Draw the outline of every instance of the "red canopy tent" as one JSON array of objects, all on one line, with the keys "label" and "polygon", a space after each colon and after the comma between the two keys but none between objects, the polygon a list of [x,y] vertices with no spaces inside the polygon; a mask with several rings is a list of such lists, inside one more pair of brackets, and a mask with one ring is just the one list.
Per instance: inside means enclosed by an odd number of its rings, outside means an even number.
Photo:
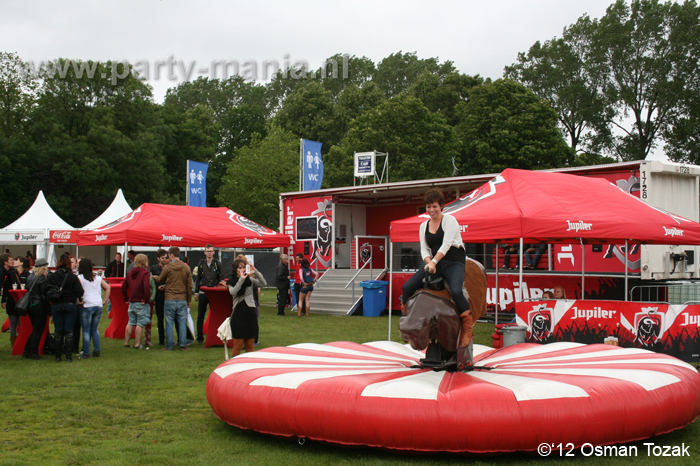
[{"label": "red canopy tent", "polygon": [[[579,243],[621,243],[668,244],[673,245],[700,244],[700,224],[685,218],[651,206],[604,179],[559,173],[507,169],[479,188],[445,206],[443,212],[453,215],[460,225],[463,241],[471,243],[508,242],[520,242],[520,251],[525,243]],[[419,225],[430,217],[425,214],[391,222],[390,242],[419,242],[418,233]],[[520,256],[520,281],[522,281],[522,256]],[[496,269],[496,286],[498,289],[498,269]],[[624,284],[627,289],[627,273]]]},{"label": "red canopy tent", "polygon": [[81,231],[77,237],[77,246],[122,244],[160,246],[165,245],[195,247],[210,244],[216,247],[257,248],[270,248],[287,246],[291,243],[289,236],[271,230],[248,219],[225,207],[209,208],[145,203],[120,219],[102,227],[92,230]]},{"label": "red canopy tent", "polygon": [[[650,244],[700,244],[700,224],[682,217],[651,206],[606,180],[569,174],[507,169],[487,183],[446,206],[444,212],[453,215],[461,226],[463,241],[473,243],[496,242],[511,242],[522,239],[527,243],[548,242],[621,243],[626,241]],[[390,242],[418,242],[418,225],[429,218],[425,214],[391,222]]]}]

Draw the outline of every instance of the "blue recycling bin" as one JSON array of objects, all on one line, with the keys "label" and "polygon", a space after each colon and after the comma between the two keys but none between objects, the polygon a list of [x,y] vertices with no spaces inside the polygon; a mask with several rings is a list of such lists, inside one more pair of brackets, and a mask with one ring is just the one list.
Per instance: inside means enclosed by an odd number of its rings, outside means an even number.
[{"label": "blue recycling bin", "polygon": [[385,308],[386,304],[386,290],[388,285],[388,281],[376,280],[368,280],[360,282],[360,285],[363,289],[363,315],[369,317],[379,317],[381,313]]}]

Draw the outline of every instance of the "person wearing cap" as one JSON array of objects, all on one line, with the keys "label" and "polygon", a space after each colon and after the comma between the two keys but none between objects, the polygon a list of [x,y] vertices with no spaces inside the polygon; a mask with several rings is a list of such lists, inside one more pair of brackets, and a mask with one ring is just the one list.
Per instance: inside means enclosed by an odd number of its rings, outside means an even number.
[{"label": "person wearing cap", "polygon": [[28,354],[30,359],[37,360],[44,359],[39,353],[39,346],[43,333],[45,329],[49,312],[49,303],[46,299],[41,290],[47,278],[48,272],[48,263],[46,259],[42,258],[38,258],[35,262],[32,272],[27,279],[26,288],[30,294],[30,300],[31,306],[27,314],[32,324],[32,332],[27,341],[23,354]]}]

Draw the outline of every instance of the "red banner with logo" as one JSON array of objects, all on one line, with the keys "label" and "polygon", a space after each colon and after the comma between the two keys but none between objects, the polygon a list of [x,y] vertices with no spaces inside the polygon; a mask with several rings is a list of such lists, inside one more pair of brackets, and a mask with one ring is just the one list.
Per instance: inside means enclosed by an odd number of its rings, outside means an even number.
[{"label": "red banner with logo", "polygon": [[49,243],[60,243],[75,244],[79,230],[51,230],[49,236]]},{"label": "red banner with logo", "polygon": [[627,347],[638,348],[668,354],[688,362],[700,362],[700,305],[675,305],[656,303],[640,303],[620,301],[585,300],[548,300],[516,303],[517,324],[528,327],[527,342],[546,343],[566,341],[590,344],[595,343],[604,343]]}]

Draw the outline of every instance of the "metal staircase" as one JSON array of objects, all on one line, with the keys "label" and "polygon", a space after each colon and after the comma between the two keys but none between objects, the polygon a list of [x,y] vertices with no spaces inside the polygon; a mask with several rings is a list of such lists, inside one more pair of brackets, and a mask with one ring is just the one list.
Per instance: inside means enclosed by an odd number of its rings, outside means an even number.
[{"label": "metal staircase", "polygon": [[[363,293],[363,288],[359,285],[361,281],[381,279],[386,274],[386,270],[368,269],[363,270],[354,280],[354,297],[353,293],[353,283],[345,288],[358,271],[357,269],[328,269],[317,282],[312,293],[310,309],[312,314],[350,315],[359,307]],[[295,307],[292,312],[297,312]]]}]

